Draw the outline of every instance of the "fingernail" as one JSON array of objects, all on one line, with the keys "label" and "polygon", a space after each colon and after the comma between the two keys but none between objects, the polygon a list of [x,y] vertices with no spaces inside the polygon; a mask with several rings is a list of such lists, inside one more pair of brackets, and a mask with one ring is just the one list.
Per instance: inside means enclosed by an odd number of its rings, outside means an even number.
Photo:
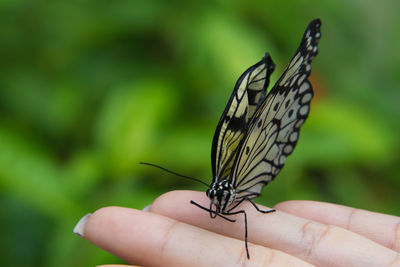
[{"label": "fingernail", "polygon": [[84,232],[85,226],[91,215],[91,213],[89,213],[87,214],[81,218],[72,231],[76,234],[82,237],[84,237]]},{"label": "fingernail", "polygon": [[151,206],[151,205],[152,204],[148,205],[141,210],[143,211],[149,211],[149,210]]}]

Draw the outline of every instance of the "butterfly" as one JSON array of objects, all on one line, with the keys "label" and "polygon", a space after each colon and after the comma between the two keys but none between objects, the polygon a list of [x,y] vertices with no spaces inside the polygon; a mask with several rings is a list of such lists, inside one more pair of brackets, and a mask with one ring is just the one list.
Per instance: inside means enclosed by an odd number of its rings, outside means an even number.
[{"label": "butterfly", "polygon": [[313,96],[313,89],[308,78],[311,71],[311,62],[318,52],[318,43],[321,36],[320,30],[321,22],[318,18],[310,22],[303,36],[299,47],[280,78],[267,94],[270,76],[276,67],[268,53],[257,63],[245,71],[237,81],[232,94],[217,126],[212,143],[212,166],[213,178],[210,186],[206,193],[211,202],[209,208],[204,207],[191,200],[191,203],[209,212],[212,218],[219,216],[231,222],[235,221],[225,216],[240,214],[244,214],[245,230],[245,246],[248,259],[250,258],[247,241],[247,216],[245,210],[233,211],[244,201],[249,201],[260,213],[270,213],[276,210],[261,210],[252,200],[260,195],[262,188],[276,177],[284,165],[286,159],[293,151],[298,141],[300,129],[308,116],[310,109],[310,103]]}]

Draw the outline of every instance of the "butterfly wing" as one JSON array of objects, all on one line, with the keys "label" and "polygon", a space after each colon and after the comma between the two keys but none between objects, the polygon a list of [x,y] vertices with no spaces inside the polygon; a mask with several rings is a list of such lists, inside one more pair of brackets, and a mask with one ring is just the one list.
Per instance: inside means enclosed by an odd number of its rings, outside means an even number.
[{"label": "butterfly wing", "polygon": [[304,34],[300,45],[294,56],[286,68],[283,74],[260,105],[249,125],[249,129],[241,144],[235,160],[234,169],[231,176],[237,195],[237,199],[246,197],[253,198],[259,195],[263,187],[277,175],[284,165],[286,157],[291,154],[298,140],[300,127],[304,122],[308,115],[310,107],[310,102],[313,96],[313,91],[310,83],[308,77],[311,71],[311,61],[316,55],[318,51],[317,47],[320,36],[320,27],[321,23],[318,18],[310,23]]},{"label": "butterfly wing", "polygon": [[255,112],[260,102],[264,99],[269,82],[269,78],[275,66],[267,53],[262,60],[244,72],[237,81],[232,94],[219,122],[215,132],[212,144],[212,160],[213,180],[227,178],[230,174],[237,149],[248,128],[248,124]]}]

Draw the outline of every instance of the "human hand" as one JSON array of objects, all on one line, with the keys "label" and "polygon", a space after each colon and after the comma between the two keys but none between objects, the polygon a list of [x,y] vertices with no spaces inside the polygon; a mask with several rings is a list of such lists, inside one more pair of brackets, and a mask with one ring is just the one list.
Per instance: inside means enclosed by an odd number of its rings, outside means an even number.
[{"label": "human hand", "polygon": [[[242,214],[231,216],[236,222],[229,222],[219,217],[212,219],[208,213],[190,204],[191,199],[204,206],[209,206],[209,201],[204,193],[189,191],[175,191],[164,194],[155,200],[148,212],[118,207],[109,207],[100,209],[88,217],[85,224],[81,223],[77,228],[86,239],[103,249],[108,251],[132,264],[148,266],[304,266],[400,266],[400,217],[366,211],[333,204],[309,201],[291,201],[280,203],[275,206],[276,212],[267,214],[258,213],[251,204],[245,202],[238,207],[246,210],[248,218],[248,234],[249,248],[251,259],[247,260],[244,242],[244,223]],[[270,209],[259,205],[262,210]]]}]

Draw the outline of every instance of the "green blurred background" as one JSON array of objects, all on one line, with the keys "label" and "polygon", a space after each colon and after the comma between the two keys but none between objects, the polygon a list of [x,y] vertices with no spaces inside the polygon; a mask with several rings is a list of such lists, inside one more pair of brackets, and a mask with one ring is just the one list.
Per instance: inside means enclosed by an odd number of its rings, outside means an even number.
[{"label": "green blurred background", "polygon": [[91,266],[95,264],[123,262],[71,233],[80,216],[104,206],[117,205],[141,209],[162,193],[176,189],[206,190],[199,185],[146,166],[138,165],[139,161],[152,162],[184,174],[211,181],[210,151],[214,130],[238,77],[245,69],[258,61],[268,50],[277,66],[272,81],[277,79],[294,52],[309,21],[319,16],[323,22],[319,56],[314,60],[311,79],[316,92],[310,116],[304,127],[296,150],[277,179],[265,188],[258,202],[267,205],[290,199],[310,199],[338,203],[371,210],[400,215],[400,166],[400,103],[400,2],[395,0],[373,1],[199,1],[195,2],[165,1],[73,1],[0,1],[0,230],[0,266]]}]

